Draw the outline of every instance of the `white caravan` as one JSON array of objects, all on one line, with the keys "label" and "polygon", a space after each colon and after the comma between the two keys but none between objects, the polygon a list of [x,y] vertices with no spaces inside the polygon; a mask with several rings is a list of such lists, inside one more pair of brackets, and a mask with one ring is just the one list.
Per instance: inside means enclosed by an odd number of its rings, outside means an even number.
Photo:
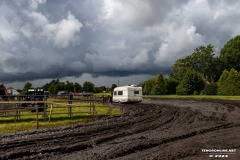
[{"label": "white caravan", "polygon": [[142,87],[137,87],[133,85],[129,86],[116,87],[114,90],[112,100],[114,102],[122,103],[127,102],[141,102],[143,100],[142,95]]}]

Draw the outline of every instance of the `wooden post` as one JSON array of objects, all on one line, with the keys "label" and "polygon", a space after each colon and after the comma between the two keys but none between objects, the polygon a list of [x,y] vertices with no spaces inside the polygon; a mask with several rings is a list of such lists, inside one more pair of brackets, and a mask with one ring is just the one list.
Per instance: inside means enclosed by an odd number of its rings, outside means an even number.
[{"label": "wooden post", "polygon": [[89,96],[89,100],[90,112],[92,111],[92,96]]},{"label": "wooden post", "polygon": [[68,106],[68,117],[71,118],[72,118],[72,108],[70,104]]},{"label": "wooden post", "polygon": [[73,99],[73,95],[71,94],[68,95],[68,101],[69,99],[68,104],[68,117],[71,118],[72,118],[72,106],[71,106]]},{"label": "wooden post", "polygon": [[16,108],[16,104],[14,105],[13,103],[13,109],[16,109],[14,119],[15,123],[16,122],[18,115],[18,109]]},{"label": "wooden post", "polygon": [[38,105],[36,105],[36,121],[37,129],[39,129],[39,118],[38,115],[39,117],[38,110]]},{"label": "wooden post", "polygon": [[95,108],[95,104],[93,104],[93,114],[94,116],[96,112]]},{"label": "wooden post", "polygon": [[46,95],[44,95],[44,99],[42,99],[46,102],[44,102],[43,111],[43,116],[45,122],[46,120],[47,112],[46,114],[47,104],[46,103],[47,99]]},{"label": "wooden post", "polygon": [[52,113],[53,103],[51,105],[49,118],[49,123],[51,118]]},{"label": "wooden post", "polygon": [[[18,111],[18,116],[17,120],[21,119],[20,118],[20,111]],[[18,109],[22,106],[21,105],[19,102],[17,105]],[[17,100],[19,101],[22,100],[19,95]]]}]

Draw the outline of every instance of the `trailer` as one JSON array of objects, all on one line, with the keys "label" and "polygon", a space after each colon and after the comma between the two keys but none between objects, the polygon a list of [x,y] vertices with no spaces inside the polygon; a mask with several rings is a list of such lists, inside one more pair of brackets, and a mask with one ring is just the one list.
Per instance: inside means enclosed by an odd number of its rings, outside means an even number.
[{"label": "trailer", "polygon": [[112,100],[113,102],[124,103],[137,103],[142,101],[143,100],[142,95],[142,87],[138,87],[133,85],[129,86],[116,87],[115,90],[114,88]]}]

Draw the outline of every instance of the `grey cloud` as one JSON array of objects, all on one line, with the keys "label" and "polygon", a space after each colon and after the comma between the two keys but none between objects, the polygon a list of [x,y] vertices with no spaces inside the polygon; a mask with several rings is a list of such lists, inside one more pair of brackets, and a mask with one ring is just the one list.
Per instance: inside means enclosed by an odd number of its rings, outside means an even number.
[{"label": "grey cloud", "polygon": [[218,51],[232,37],[240,33],[239,24],[236,20],[240,14],[238,1],[217,1],[197,0],[191,1],[187,0],[181,1],[173,0],[167,1],[151,0],[153,1],[131,0],[122,1],[120,0],[101,0],[97,1],[93,0],[81,0],[69,1],[61,0],[57,1],[51,0],[25,0],[21,1],[5,0],[0,2],[0,57],[0,81],[5,82],[22,82],[32,80],[55,78],[74,77],[79,77],[85,73],[91,74],[94,78],[104,76],[112,77],[121,76],[142,75],[146,74],[155,75],[161,72],[167,75],[176,60],[192,53],[197,46],[202,45],[213,44]]}]

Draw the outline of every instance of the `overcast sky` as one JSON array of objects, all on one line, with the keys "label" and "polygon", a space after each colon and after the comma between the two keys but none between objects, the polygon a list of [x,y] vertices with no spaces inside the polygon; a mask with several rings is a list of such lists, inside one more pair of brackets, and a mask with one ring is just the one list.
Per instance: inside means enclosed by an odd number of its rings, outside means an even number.
[{"label": "overcast sky", "polygon": [[21,88],[23,84],[29,81],[36,85],[42,85],[45,83],[57,78],[63,81],[80,82],[89,81],[93,82],[98,86],[104,85],[109,86],[113,83],[117,84],[119,79],[121,85],[132,83],[134,84],[139,83],[162,72],[166,75],[170,72],[172,66],[176,60],[191,54],[197,46],[210,44],[214,45],[217,55],[226,42],[240,33],[240,4],[238,0],[126,0],[11,0],[0,0],[0,81],[10,86]]}]

